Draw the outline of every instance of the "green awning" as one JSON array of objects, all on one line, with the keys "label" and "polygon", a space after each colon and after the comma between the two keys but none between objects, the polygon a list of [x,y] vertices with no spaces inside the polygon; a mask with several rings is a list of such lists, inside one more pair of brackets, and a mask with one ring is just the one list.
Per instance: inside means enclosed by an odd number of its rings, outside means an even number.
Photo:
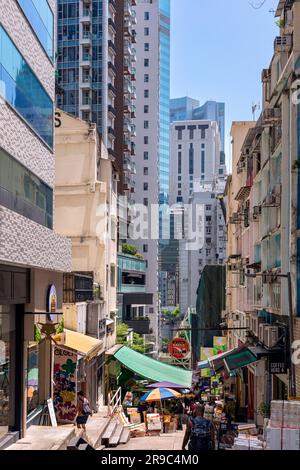
[{"label": "green awning", "polygon": [[155,382],[159,382],[166,381],[178,384],[183,386],[183,388],[190,388],[192,384],[192,371],[187,370],[158,361],[134,351],[128,347],[124,346],[115,353],[114,357],[126,367],[140,376]]}]

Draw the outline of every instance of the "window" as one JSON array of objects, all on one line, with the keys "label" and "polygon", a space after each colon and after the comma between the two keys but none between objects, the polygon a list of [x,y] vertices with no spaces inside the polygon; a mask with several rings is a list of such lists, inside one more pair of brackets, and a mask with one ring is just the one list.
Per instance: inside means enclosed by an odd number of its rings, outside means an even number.
[{"label": "window", "polygon": [[149,245],[145,244],[143,246],[143,251],[144,253],[148,253],[148,246]]},{"label": "window", "polygon": [[150,28],[146,27],[144,29],[144,36],[149,36],[149,29]]},{"label": "window", "polygon": [[147,21],[150,19],[150,12],[144,12],[144,20]]},{"label": "window", "polygon": [[146,177],[149,173],[149,171],[148,167],[144,167],[144,174]]},{"label": "window", "polygon": [[149,105],[145,105],[144,108],[144,112],[145,114],[149,113]]},{"label": "window", "polygon": [[145,120],[147,121],[144,121],[144,129],[149,129],[149,121]]},{"label": "window", "polygon": [[148,136],[144,136],[144,143],[146,146],[149,142],[149,137]]},{"label": "window", "polygon": [[182,153],[180,152],[178,152],[178,173],[180,174],[182,171]]},{"label": "window", "polygon": [[53,47],[54,25],[54,19],[53,14],[47,2],[46,1],[26,0],[18,0],[19,4],[41,43],[49,58],[53,60]]},{"label": "window", "polygon": [[150,75],[146,74],[144,76],[144,81],[145,83],[149,83],[149,76]]},{"label": "window", "polygon": [[178,181],[182,181],[182,176],[178,176]]},{"label": "window", "polygon": [[111,287],[115,287],[116,283],[116,270],[115,265],[111,265],[110,270],[110,283]]},{"label": "window", "polygon": [[201,173],[203,173],[204,175],[205,171],[205,151],[202,150],[201,153]]},{"label": "window", "polygon": [[149,52],[150,48],[150,47],[149,43],[144,43],[144,50],[145,52]]},{"label": "window", "polygon": [[206,211],[211,211],[212,207],[211,205],[206,205]]},{"label": "window", "polygon": [[178,196],[181,196],[182,195],[182,191],[180,190],[178,190]]},{"label": "window", "polygon": [[211,233],[211,227],[206,227],[206,234],[210,235]]},{"label": "window", "polygon": [[212,217],[210,216],[206,216],[206,221],[207,223],[211,223],[212,219]]},{"label": "window", "polygon": [[144,60],[144,67],[149,67],[149,60],[150,59],[146,58]]},{"label": "window", "polygon": [[182,188],[182,184],[180,183],[178,183],[178,189],[181,189]]},{"label": "window", "polygon": [[149,98],[149,90],[147,89],[145,90],[144,91],[144,98]]},{"label": "window", "polygon": [[178,130],[178,140],[182,140],[183,136],[183,131],[182,130]]},{"label": "window", "polygon": [[182,144],[179,144],[178,146],[178,150],[181,150],[182,148]]},{"label": "window", "polygon": [[144,191],[148,191],[148,188],[149,186],[147,182],[145,182],[144,185]]},{"label": "window", "polygon": [[194,148],[193,144],[190,144],[189,153],[189,174],[192,175],[194,174]]},{"label": "window", "polygon": [[149,152],[145,151],[144,154],[144,160],[148,160],[149,158]]},{"label": "window", "polygon": [[143,205],[146,207],[148,207],[149,203],[148,198],[144,198],[143,201]]},{"label": "window", "polygon": [[6,152],[0,148],[0,204],[18,213],[39,224],[51,229],[53,225],[53,190],[45,184],[25,167]]},{"label": "window", "polygon": [[211,249],[206,249],[206,256],[210,256],[211,254]]},{"label": "window", "polygon": [[[10,382],[10,373],[15,367],[13,356],[14,345],[16,337],[15,330],[15,307],[7,305],[0,305],[0,339],[1,351],[0,374],[1,379],[0,382],[0,412],[1,432],[5,433],[9,431],[9,428],[12,423],[10,418],[11,412],[14,407],[14,403],[11,401],[14,396],[14,391],[11,383]],[[6,283],[4,282],[4,287]]]},{"label": "window", "polygon": [[219,169],[219,175],[223,175],[224,174],[224,170],[223,169]]},{"label": "window", "polygon": [[4,83],[0,90],[0,94],[5,91],[4,99],[16,110],[47,145],[52,148],[53,146],[53,102],[25,60],[16,48],[2,26],[0,26],[0,80]]}]

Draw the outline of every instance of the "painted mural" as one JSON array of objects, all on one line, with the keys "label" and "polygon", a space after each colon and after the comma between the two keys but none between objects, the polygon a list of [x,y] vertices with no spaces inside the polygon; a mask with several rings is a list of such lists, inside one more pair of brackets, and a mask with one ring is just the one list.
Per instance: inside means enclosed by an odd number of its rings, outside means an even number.
[{"label": "painted mural", "polygon": [[54,403],[57,420],[61,424],[66,424],[74,422],[76,415],[77,389],[77,370],[77,354],[63,348],[56,347],[54,351]]}]

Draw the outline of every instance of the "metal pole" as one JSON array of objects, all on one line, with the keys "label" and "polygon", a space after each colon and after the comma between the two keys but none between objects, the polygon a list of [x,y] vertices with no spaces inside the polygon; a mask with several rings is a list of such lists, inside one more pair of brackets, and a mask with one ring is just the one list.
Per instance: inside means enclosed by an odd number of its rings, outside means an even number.
[{"label": "metal pole", "polygon": [[[288,285],[288,291],[289,313],[289,327],[290,331],[289,333],[290,353],[290,357],[291,358],[292,355],[292,348],[294,340],[294,320],[293,315],[292,296],[292,292],[291,273],[289,272],[286,277],[287,277]],[[296,383],[295,368],[295,364],[291,361],[293,360],[290,359],[290,384],[291,394],[292,397],[296,397]]]}]

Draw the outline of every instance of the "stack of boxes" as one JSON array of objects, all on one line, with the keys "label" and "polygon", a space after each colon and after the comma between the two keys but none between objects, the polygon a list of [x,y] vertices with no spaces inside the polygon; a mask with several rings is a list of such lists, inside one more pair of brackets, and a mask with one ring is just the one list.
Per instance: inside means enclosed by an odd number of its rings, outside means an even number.
[{"label": "stack of boxes", "polygon": [[266,437],[267,449],[272,450],[300,450],[300,401],[271,401],[271,418],[266,430]]}]

